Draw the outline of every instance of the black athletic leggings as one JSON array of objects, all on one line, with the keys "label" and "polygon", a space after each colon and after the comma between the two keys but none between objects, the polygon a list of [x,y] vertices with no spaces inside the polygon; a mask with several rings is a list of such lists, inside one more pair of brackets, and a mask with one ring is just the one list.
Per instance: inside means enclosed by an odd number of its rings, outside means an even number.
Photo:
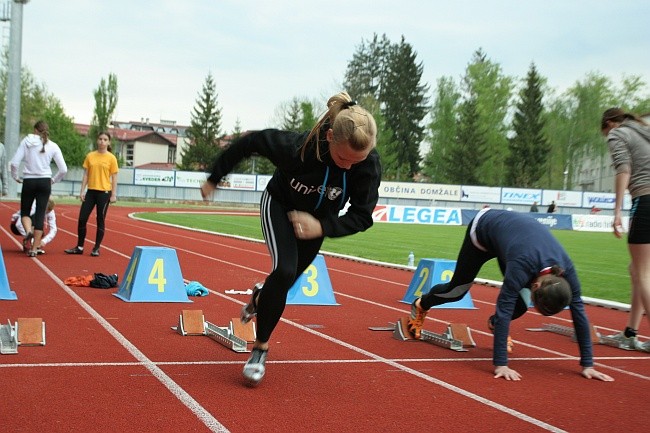
[{"label": "black athletic leggings", "polygon": [[51,187],[52,183],[51,178],[25,178],[23,182],[21,193],[21,216],[30,216],[32,204],[36,200],[36,206],[34,215],[32,217],[33,225],[33,229],[42,231],[44,227],[44,223],[47,205],[51,192]]},{"label": "black athletic leggings", "polygon": [[262,230],[272,261],[272,270],[266,279],[258,300],[257,319],[257,340],[264,343],[270,339],[271,334],[279,321],[285,308],[288,293],[295,282],[316,257],[323,242],[323,237],[311,240],[300,240],[295,237],[293,226],[286,215],[289,210],[272,198],[268,192],[264,191],[261,200],[260,214]]},{"label": "black athletic leggings", "polygon": [[[422,296],[420,303],[421,307],[427,310],[434,306],[452,302],[459,301],[470,289],[482,266],[488,261],[496,257],[495,253],[481,251],[472,242],[470,236],[470,232],[473,221],[470,221],[462,246],[458,256],[454,273],[449,282],[433,286],[428,293]],[[518,299],[513,313],[512,320],[516,319],[525,313],[529,307],[521,295]],[[505,265],[499,260],[499,266],[502,274],[505,274]]]},{"label": "black athletic leggings", "polygon": [[94,249],[98,249],[101,245],[104,236],[105,228],[105,219],[108,209],[111,195],[111,191],[90,190],[90,189],[86,191],[85,199],[82,203],[79,214],[78,225],[78,242],[76,246],[83,247],[87,232],[87,222],[92,211],[95,206],[97,207],[96,216],[97,229]]}]

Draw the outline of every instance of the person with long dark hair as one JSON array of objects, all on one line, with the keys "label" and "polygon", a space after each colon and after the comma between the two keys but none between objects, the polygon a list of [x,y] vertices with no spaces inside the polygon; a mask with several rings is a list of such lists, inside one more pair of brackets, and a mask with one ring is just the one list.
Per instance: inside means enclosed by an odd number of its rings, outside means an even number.
[{"label": "person with long dark hair", "polygon": [[90,255],[96,257],[100,255],[100,249],[105,233],[105,222],[109,204],[117,201],[117,175],[119,170],[117,159],[111,151],[111,137],[108,132],[104,131],[97,136],[97,150],[88,153],[83,164],[84,172],[80,192],[81,206],[78,221],[78,239],[76,247],[64,250],[66,254],[83,254],[85,240],[87,232],[87,222],[94,208],[96,208],[96,221],[97,225],[95,243]]},{"label": "person with long dark hair", "polygon": [[639,116],[625,112],[621,108],[613,107],[604,112],[601,121],[601,132],[606,137],[615,173],[615,202],[613,228],[614,235],[620,239],[623,235],[622,209],[625,192],[628,189],[632,198],[627,239],[629,253],[631,258],[629,269],[632,291],[630,312],[625,330],[608,337],[618,340],[620,346],[627,349],[650,352],[650,340],[642,343],[637,340],[637,333],[644,311],[650,320],[650,142],[650,125]]}]

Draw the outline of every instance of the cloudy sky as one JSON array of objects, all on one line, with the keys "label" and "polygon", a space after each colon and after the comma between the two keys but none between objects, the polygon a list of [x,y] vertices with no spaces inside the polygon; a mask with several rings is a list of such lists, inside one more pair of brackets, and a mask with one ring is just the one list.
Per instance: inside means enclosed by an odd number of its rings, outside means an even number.
[{"label": "cloudy sky", "polygon": [[[319,101],[339,91],[347,64],[362,41],[385,33],[394,44],[403,36],[412,45],[424,67],[423,79],[433,88],[440,76],[450,76],[458,81],[478,47],[509,76],[524,77],[532,61],[551,86],[560,92],[592,72],[599,72],[618,82],[626,75],[639,75],[650,84],[650,0],[622,0],[618,2],[595,0],[479,0],[450,1],[426,0],[102,0],[31,0],[24,6],[22,64],[61,101],[66,113],[80,123],[90,123],[94,106],[93,91],[110,72],[117,75],[119,100],[115,116],[117,120],[173,120],[186,125],[207,74],[214,74],[225,132],[231,132],[238,118],[243,129],[257,129],[271,125],[278,106],[297,96]],[[4,22],[3,43],[8,43],[9,30]]]}]

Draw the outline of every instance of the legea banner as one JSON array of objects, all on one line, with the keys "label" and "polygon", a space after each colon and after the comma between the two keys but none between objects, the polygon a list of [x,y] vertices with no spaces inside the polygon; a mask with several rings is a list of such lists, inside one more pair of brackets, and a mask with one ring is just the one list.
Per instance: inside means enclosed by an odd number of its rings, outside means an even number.
[{"label": "legea banner", "polygon": [[373,221],[377,222],[396,223],[428,224],[433,225],[462,225],[462,220],[461,210],[458,208],[444,208],[428,207],[406,206],[378,205],[373,212]]}]

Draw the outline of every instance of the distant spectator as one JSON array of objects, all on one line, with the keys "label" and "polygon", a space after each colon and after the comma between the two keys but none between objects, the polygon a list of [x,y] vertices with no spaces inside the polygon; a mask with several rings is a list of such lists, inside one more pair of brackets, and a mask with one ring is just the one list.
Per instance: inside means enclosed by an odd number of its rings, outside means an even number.
[{"label": "distant spectator", "polygon": [[537,201],[534,201],[534,202],[530,208],[530,212],[534,212],[535,213],[539,212],[537,204]]},{"label": "distant spectator", "polygon": [[554,201],[552,201],[547,210],[547,213],[554,213],[556,210],[556,205]]}]

